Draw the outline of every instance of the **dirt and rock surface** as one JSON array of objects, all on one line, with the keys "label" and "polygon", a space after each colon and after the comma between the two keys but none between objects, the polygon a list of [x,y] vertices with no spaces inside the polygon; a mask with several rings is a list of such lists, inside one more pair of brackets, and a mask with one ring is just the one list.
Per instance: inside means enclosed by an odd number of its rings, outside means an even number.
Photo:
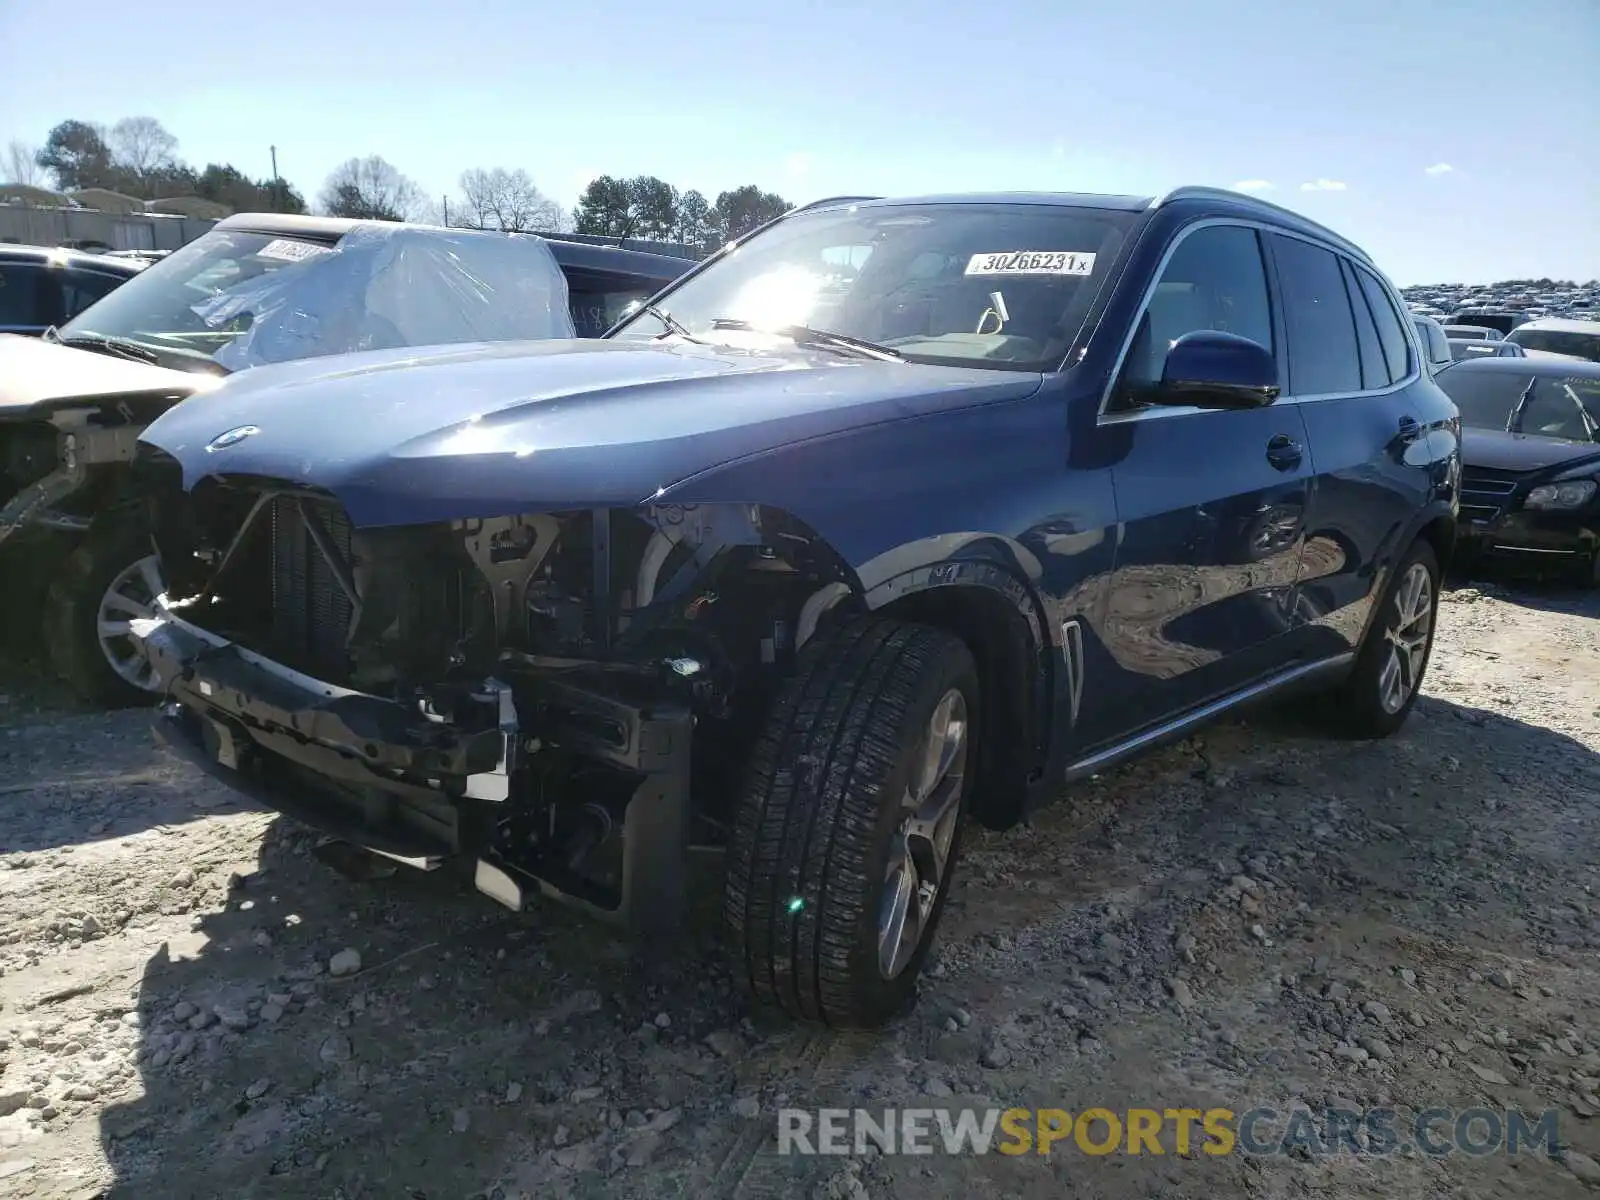
[{"label": "dirt and rock surface", "polygon": [[[291,823],[249,808],[153,747],[144,713],[70,713],[22,678],[0,685],[0,1197],[203,1198],[805,1197],[940,1200],[993,1197],[1585,1196],[1600,1180],[1600,596],[1482,587],[1448,592],[1425,696],[1403,734],[1383,744],[1343,743],[1271,714],[1228,725],[1074,790],[1031,829],[969,837],[964,865],[919,1008],[884,1034],[835,1034],[747,1018],[708,923],[689,947],[640,950],[561,909],[511,915],[452,878],[408,872],[352,883],[312,856],[316,839]],[[1558,1154],[1226,1157],[1085,1154],[816,1158],[777,1155],[775,1113],[782,1106],[969,1106],[1130,1107],[1559,1109]]]}]

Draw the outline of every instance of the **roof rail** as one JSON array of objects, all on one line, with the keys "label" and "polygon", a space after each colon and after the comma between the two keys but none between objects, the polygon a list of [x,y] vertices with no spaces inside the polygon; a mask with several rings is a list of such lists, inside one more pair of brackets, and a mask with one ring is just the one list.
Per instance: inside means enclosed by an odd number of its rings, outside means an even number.
[{"label": "roof rail", "polygon": [[1176,201],[1188,199],[1212,199],[1240,203],[1291,218],[1319,232],[1368,265],[1376,269],[1376,265],[1366,251],[1332,229],[1298,212],[1252,195],[1221,188],[1201,185],[1184,185],[1172,189],[1152,201],[1150,208],[1155,209]]},{"label": "roof rail", "polygon": [[799,212],[817,208],[828,205],[856,202],[863,202],[883,199],[879,196],[857,195],[839,195],[816,200],[796,207],[790,211]]}]

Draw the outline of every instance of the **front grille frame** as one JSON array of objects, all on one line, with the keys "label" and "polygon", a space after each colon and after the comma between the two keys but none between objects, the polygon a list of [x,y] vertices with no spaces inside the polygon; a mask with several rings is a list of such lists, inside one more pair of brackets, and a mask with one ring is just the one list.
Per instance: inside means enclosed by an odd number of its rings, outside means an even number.
[{"label": "front grille frame", "polygon": [[1524,477],[1522,473],[1482,467],[1464,466],[1460,484],[1459,512],[1461,519],[1472,525],[1492,524],[1507,512],[1523,487]]}]

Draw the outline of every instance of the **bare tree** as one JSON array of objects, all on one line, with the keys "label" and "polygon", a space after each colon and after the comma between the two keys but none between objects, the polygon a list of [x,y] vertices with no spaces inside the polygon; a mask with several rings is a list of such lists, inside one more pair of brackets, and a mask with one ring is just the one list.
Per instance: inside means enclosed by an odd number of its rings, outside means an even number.
[{"label": "bare tree", "polygon": [[155,118],[147,116],[135,116],[120,120],[112,127],[108,141],[116,164],[137,177],[143,178],[174,164],[178,140]]},{"label": "bare tree", "polygon": [[396,221],[412,220],[427,213],[429,204],[419,187],[379,155],[363,158],[352,158],[340,165],[328,176],[319,198],[320,205],[325,212],[334,216]]},{"label": "bare tree", "polygon": [[20,140],[14,139],[8,144],[4,156],[0,161],[0,182],[30,186],[42,186],[45,179],[45,169],[38,164],[39,147],[29,145]]},{"label": "bare tree", "polygon": [[562,216],[559,206],[542,194],[524,170],[489,169],[477,168],[462,173],[460,186],[465,197],[465,208],[476,227],[511,232],[553,232],[559,229]]}]

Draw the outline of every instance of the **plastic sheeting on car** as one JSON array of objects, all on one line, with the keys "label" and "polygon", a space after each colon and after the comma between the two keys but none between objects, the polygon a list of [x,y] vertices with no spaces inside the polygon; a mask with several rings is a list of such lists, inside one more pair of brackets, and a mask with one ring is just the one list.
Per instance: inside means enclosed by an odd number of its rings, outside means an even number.
[{"label": "plastic sheeting on car", "polygon": [[[323,249],[194,305],[192,310],[214,329],[242,320],[245,331],[213,355],[228,370],[357,351],[472,342],[574,337],[566,279],[548,246],[539,237],[373,224],[356,227],[330,249]],[[311,248],[305,243],[292,244],[302,254]]]}]

